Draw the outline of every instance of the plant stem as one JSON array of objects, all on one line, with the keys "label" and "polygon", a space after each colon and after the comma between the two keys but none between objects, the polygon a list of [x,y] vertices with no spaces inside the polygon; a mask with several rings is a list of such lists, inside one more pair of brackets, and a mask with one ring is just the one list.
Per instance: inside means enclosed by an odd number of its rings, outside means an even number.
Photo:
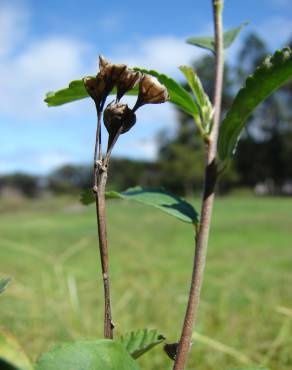
[{"label": "plant stem", "polygon": [[222,18],[223,0],[212,0],[214,17],[215,39],[216,63],[214,94],[214,113],[212,129],[210,135],[210,139],[206,146],[206,160],[204,184],[201,211],[201,216],[200,225],[195,240],[195,253],[192,277],[188,303],[187,307],[177,354],[173,370],[184,370],[186,363],[188,354],[190,350],[193,326],[197,318],[202,283],[207,253],[209,231],[212,214],[215,192],[215,187],[217,179],[217,175],[216,154],[220,120],[223,77],[224,58],[223,43]]},{"label": "plant stem", "polygon": [[98,119],[96,135],[96,140],[94,154],[94,185],[93,189],[95,194],[96,207],[97,225],[99,242],[99,246],[101,263],[103,280],[104,294],[104,338],[113,339],[113,328],[111,312],[110,289],[109,276],[108,248],[106,227],[105,204],[105,191],[107,179],[107,166],[103,166],[101,150],[101,114],[98,110]]}]

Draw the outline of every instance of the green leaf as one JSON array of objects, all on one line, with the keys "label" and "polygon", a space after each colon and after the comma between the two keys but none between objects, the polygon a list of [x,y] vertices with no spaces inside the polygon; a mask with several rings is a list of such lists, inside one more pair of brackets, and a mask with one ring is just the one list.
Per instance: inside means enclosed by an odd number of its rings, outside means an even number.
[{"label": "green leaf", "polygon": [[[215,44],[214,37],[190,37],[185,41],[189,44],[194,45],[201,48],[209,50],[215,53]],[[245,26],[249,24],[250,23],[246,21],[241,24],[241,25],[237,27],[224,32],[223,36],[224,44],[224,48],[227,49],[234,41],[240,32]]]},{"label": "green leaf", "polygon": [[198,76],[195,71],[191,67],[185,66],[180,66],[179,69],[181,70],[185,77],[196,99],[196,101],[199,107],[201,116],[203,120],[202,124],[206,127],[209,123],[211,119],[212,113],[213,108],[208,96],[205,92]]},{"label": "green leaf", "polygon": [[0,280],[0,294],[3,293],[9,284],[11,280],[11,278],[3,278],[1,279]]},{"label": "green leaf", "polygon": [[[70,82],[68,87],[59,90],[54,92],[50,92],[46,94],[44,101],[46,102],[48,106],[57,106],[61,105],[86,98],[90,98],[86,90],[82,79],[76,80]],[[136,87],[129,91],[126,95],[138,95],[138,88]],[[111,94],[116,94],[116,89],[114,88]]]},{"label": "green leaf", "polygon": [[36,364],[36,370],[140,370],[137,364],[121,344],[115,341],[103,339],[104,340],[80,341],[61,345],[53,347],[50,351],[41,355]]},{"label": "green leaf", "polygon": [[149,70],[140,68],[134,68],[134,69],[153,76],[157,78],[159,82],[167,88],[170,99],[170,102],[176,105],[181,109],[192,116],[195,116],[196,119],[199,119],[199,110],[197,105],[193,99],[192,95],[181,85],[171,78],[166,75],[153,70]]},{"label": "green leaf", "polygon": [[182,221],[197,224],[198,222],[198,214],[195,210],[192,205],[183,199],[168,192],[160,188],[150,188],[134,187],[127,190],[123,192],[107,192],[105,196],[109,199],[126,199],[131,200],[158,208],[162,211],[175,217]]},{"label": "green leaf", "polygon": [[0,330],[0,369],[6,370],[5,369],[13,370],[34,370],[29,360],[14,337],[7,333]]},{"label": "green leaf", "polygon": [[127,333],[120,338],[120,343],[124,346],[134,359],[135,359],[141,356],[145,353],[150,350],[155,346],[161,343],[165,340],[165,337],[159,334],[158,334],[157,330],[153,330],[143,329],[145,330],[140,330],[133,332]]},{"label": "green leaf", "polygon": [[75,80],[70,82],[68,87],[59,90],[55,92],[51,92],[47,93],[45,98],[44,100],[47,104],[49,106],[57,106],[77,100],[78,100],[89,97],[89,96],[86,90],[82,79],[80,80]]},{"label": "green leaf", "polygon": [[245,85],[238,93],[233,102],[231,107],[222,123],[219,136],[218,149],[221,160],[225,160],[233,154],[240,135],[248,118],[253,112],[255,108],[275,91],[291,79],[292,75],[292,52],[290,48],[285,48],[282,50],[278,51],[272,56],[268,56],[260,66],[255,70],[254,74],[248,77]]},{"label": "green leaf", "polygon": [[[119,192],[113,191],[106,192],[106,199],[119,199],[130,200],[149,205],[159,209],[166,213],[171,215],[185,222],[197,224],[199,220],[198,214],[191,204],[179,197],[161,188],[143,188],[138,186],[136,187],[130,188],[123,192]],[[87,190],[82,193],[81,197],[81,201],[84,205],[88,205],[95,202],[93,194],[91,190]]]}]

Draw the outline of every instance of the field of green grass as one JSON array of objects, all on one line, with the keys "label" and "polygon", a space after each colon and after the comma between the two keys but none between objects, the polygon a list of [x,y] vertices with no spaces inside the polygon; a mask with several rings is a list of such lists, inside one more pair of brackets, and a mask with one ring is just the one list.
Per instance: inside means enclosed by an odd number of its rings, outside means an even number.
[{"label": "field of green grass", "polygon": [[[292,366],[292,198],[256,198],[244,196],[217,199],[216,203],[209,248],[207,266],[198,321],[188,369],[215,370],[243,367],[248,363],[265,365],[273,370],[291,370]],[[11,276],[13,280],[6,292],[0,299],[0,323],[13,333],[33,359],[55,342],[101,337],[103,329],[103,296],[96,238],[95,207],[84,207],[68,198],[25,203],[21,206],[1,206],[0,225],[0,276]],[[107,210],[109,226],[111,281],[113,305],[113,315],[117,335],[129,330],[148,327],[157,328],[171,343],[178,339],[186,302],[193,257],[193,236],[191,226],[146,206],[126,202],[110,201]],[[138,360],[143,370],[171,369],[171,362],[158,347]]]}]

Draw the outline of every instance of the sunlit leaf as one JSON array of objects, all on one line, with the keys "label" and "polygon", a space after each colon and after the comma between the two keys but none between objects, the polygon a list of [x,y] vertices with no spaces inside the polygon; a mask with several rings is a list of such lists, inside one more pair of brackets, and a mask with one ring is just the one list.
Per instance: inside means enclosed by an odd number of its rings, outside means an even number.
[{"label": "sunlit leaf", "polygon": [[[215,44],[214,37],[189,37],[186,41],[188,44],[195,45],[195,46],[215,52]],[[234,41],[240,32],[249,22],[243,22],[240,26],[236,27],[224,32],[223,37],[224,43],[224,47],[225,49],[229,47]]]},{"label": "sunlit leaf", "polygon": [[218,146],[219,155],[222,161],[233,155],[240,135],[248,118],[253,112],[257,106],[278,89],[292,78],[292,52],[290,48],[285,48],[282,50],[278,51],[272,56],[268,56],[260,66],[255,71],[252,75],[247,78],[245,86],[240,90],[235,98],[231,107],[221,125]]},{"label": "sunlit leaf", "polygon": [[[179,197],[175,195],[160,188],[143,188],[138,186],[136,187],[130,188],[123,192],[119,192],[113,191],[106,192],[106,199],[121,199],[133,201],[145,204],[159,209],[164,212],[177,218],[182,221],[190,223],[197,224],[199,219],[198,214],[191,204]],[[96,202],[95,201],[92,191],[89,190],[82,193],[81,198],[81,202],[86,205]]]},{"label": "sunlit leaf", "polygon": [[211,119],[212,113],[212,105],[207,94],[206,94],[199,78],[195,71],[191,67],[185,66],[180,66],[180,69],[184,75],[195,97],[197,104],[198,104],[203,121],[202,123],[206,125],[208,125]]},{"label": "sunlit leaf", "polygon": [[14,337],[4,331],[0,331],[0,369],[19,370],[34,370],[28,358]]},{"label": "sunlit leaf", "polygon": [[103,339],[105,340],[79,341],[53,347],[51,350],[41,355],[36,364],[36,370],[139,370],[138,364],[133,359],[123,346],[118,342]]},{"label": "sunlit leaf", "polygon": [[135,359],[141,356],[150,350],[155,346],[161,343],[165,340],[165,337],[159,334],[158,334],[157,330],[152,330],[144,329],[142,330],[138,330],[134,332],[127,333],[120,338],[121,343],[127,350],[131,355]]}]

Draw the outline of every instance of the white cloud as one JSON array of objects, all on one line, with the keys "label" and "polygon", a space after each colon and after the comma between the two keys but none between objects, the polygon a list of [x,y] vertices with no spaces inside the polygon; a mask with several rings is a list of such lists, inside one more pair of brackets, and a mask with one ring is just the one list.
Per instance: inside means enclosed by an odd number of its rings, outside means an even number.
[{"label": "white cloud", "polygon": [[148,69],[155,69],[159,71],[170,75],[174,77],[181,75],[177,68],[179,66],[183,64],[190,64],[193,60],[202,55],[204,51],[186,44],[184,38],[180,38],[173,36],[159,36],[144,40],[140,40],[130,45],[121,45],[114,54],[109,57],[114,61],[126,63],[130,66],[135,66],[144,67]]},{"label": "white cloud", "polygon": [[84,74],[82,62],[82,54],[85,50],[85,45],[77,41],[64,38],[48,38],[39,42],[31,43],[20,55],[0,61],[1,88],[0,93],[0,112],[6,114],[14,116],[24,116],[28,117],[46,114],[48,110],[43,102],[44,95],[48,90],[65,85],[66,86],[70,80]]},{"label": "white cloud", "polygon": [[6,3],[2,2],[0,5],[0,58],[10,53],[14,47],[18,45],[26,32],[29,16],[26,10],[22,8],[18,7],[19,8],[13,7],[7,1]]}]

